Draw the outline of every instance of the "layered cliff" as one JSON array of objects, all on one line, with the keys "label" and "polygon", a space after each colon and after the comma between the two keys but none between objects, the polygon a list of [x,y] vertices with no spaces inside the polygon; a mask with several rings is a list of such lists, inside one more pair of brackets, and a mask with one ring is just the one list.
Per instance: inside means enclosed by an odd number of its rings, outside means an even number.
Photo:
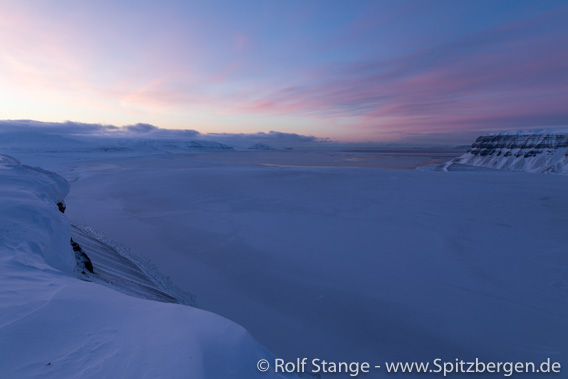
[{"label": "layered cliff", "polygon": [[459,157],[450,162],[460,164],[498,169],[518,171],[559,173],[568,174],[568,131],[521,131],[485,135],[478,137],[466,154]]}]

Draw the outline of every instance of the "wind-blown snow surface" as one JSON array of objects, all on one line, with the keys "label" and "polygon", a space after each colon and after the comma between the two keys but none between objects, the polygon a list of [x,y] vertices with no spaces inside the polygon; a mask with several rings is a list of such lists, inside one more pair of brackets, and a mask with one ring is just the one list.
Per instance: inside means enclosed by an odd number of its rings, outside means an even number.
[{"label": "wind-blown snow surface", "polygon": [[259,358],[271,358],[270,354],[241,327],[214,314],[182,305],[161,303],[128,296],[96,284],[78,280],[75,276],[75,257],[70,245],[70,225],[66,217],[58,211],[56,203],[62,200],[69,188],[65,180],[49,172],[20,165],[14,158],[1,157],[0,165],[0,377],[5,378],[145,378],[250,378],[258,375],[255,364]]},{"label": "wind-blown snow surface", "polygon": [[177,285],[197,295],[198,305],[244,325],[264,345],[281,358],[314,357],[330,360],[381,362],[385,360],[421,361],[440,357],[451,360],[479,358],[485,361],[536,361],[549,358],[568,364],[568,236],[565,229],[568,218],[568,177],[497,171],[430,172],[346,168],[268,167],[198,160],[188,155],[168,155],[69,163],[60,170],[74,180],[67,200],[69,216],[104,232],[152,260],[161,272],[170,276]]},{"label": "wind-blown snow surface", "polygon": [[556,131],[537,130],[532,131],[506,132],[481,136],[472,144],[471,149],[465,154],[448,163],[455,163],[467,165],[499,169],[542,173],[546,172],[568,174],[568,131]]}]

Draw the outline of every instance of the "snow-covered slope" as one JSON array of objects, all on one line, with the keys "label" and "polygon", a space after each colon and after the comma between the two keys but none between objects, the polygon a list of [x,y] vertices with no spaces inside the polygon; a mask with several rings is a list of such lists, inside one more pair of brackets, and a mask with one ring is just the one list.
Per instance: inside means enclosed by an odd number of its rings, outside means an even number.
[{"label": "snow-covered slope", "polygon": [[[15,159],[2,156],[0,160],[0,374],[6,378],[109,378],[114,377],[143,378],[252,378],[257,376],[256,363],[259,358],[273,358],[245,329],[217,315],[187,306],[150,301],[126,295],[94,283],[78,280],[75,276],[75,256],[70,244],[71,227],[65,215],[59,212],[56,203],[62,201],[69,188],[67,181],[51,172],[20,165]],[[261,376],[271,377],[270,373]]]},{"label": "snow-covered slope", "polygon": [[257,143],[253,145],[252,144],[249,148],[248,146],[248,150],[276,150],[276,149],[266,144],[262,143]]},{"label": "snow-covered slope", "polygon": [[155,139],[153,140],[145,140],[137,141],[131,145],[136,150],[152,150],[165,152],[178,153],[200,151],[215,151],[234,150],[231,146],[214,141],[198,140],[179,141],[177,140],[161,140]]},{"label": "snow-covered slope", "polygon": [[90,148],[90,144],[79,140],[55,134],[36,132],[8,132],[6,133],[0,133],[0,147],[4,151],[35,151],[50,152],[57,151],[82,151]]},{"label": "snow-covered slope", "polygon": [[139,257],[132,254],[127,247],[111,240],[89,227],[84,226],[72,225],[71,235],[73,240],[87,256],[89,260],[96,269],[92,273],[87,269],[81,271],[77,276],[81,279],[91,281],[103,285],[132,296],[164,302],[191,305],[195,304],[194,298],[180,290],[166,278],[159,274],[150,262],[143,262]]},{"label": "snow-covered slope", "polygon": [[95,153],[101,152],[110,153],[122,152],[135,153],[178,153],[234,150],[231,146],[216,141],[183,139],[179,140],[167,139],[150,139],[107,137],[84,137],[77,136],[73,138],[63,136],[56,134],[37,132],[6,132],[0,134],[0,147],[2,151],[16,154],[27,153],[43,153],[72,152]]},{"label": "snow-covered slope", "polygon": [[568,131],[539,131],[531,131],[507,132],[480,136],[475,142],[467,153],[455,159],[450,163],[455,163],[476,166],[517,171],[538,172],[547,172],[568,174]]}]

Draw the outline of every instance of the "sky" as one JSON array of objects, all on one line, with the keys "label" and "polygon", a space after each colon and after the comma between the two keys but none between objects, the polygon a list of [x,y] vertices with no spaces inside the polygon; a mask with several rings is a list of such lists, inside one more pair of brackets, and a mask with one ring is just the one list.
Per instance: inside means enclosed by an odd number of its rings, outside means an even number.
[{"label": "sky", "polygon": [[150,124],[165,129],[187,129],[205,133],[267,133],[275,131],[338,141],[370,142],[469,142],[480,134],[503,130],[567,127],[568,115],[568,4],[564,1],[486,1],[330,0],[244,1],[100,0],[96,1],[56,0],[0,0],[0,120],[74,121],[78,123],[121,125]]}]

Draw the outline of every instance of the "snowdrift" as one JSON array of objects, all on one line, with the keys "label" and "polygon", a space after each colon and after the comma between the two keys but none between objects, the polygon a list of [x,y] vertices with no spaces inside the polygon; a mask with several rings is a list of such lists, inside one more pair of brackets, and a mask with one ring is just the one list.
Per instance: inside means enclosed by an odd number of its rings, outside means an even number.
[{"label": "snowdrift", "polygon": [[244,328],[217,315],[183,305],[162,303],[128,296],[97,284],[78,280],[75,275],[75,259],[70,243],[70,225],[66,217],[60,213],[56,204],[63,200],[69,189],[68,183],[57,175],[43,170],[20,165],[18,161],[10,157],[0,156],[0,373],[7,378],[27,378],[31,377],[54,378],[148,377],[157,378],[236,378],[271,377],[271,373],[261,374],[256,371],[256,362],[262,358],[273,358]]}]

